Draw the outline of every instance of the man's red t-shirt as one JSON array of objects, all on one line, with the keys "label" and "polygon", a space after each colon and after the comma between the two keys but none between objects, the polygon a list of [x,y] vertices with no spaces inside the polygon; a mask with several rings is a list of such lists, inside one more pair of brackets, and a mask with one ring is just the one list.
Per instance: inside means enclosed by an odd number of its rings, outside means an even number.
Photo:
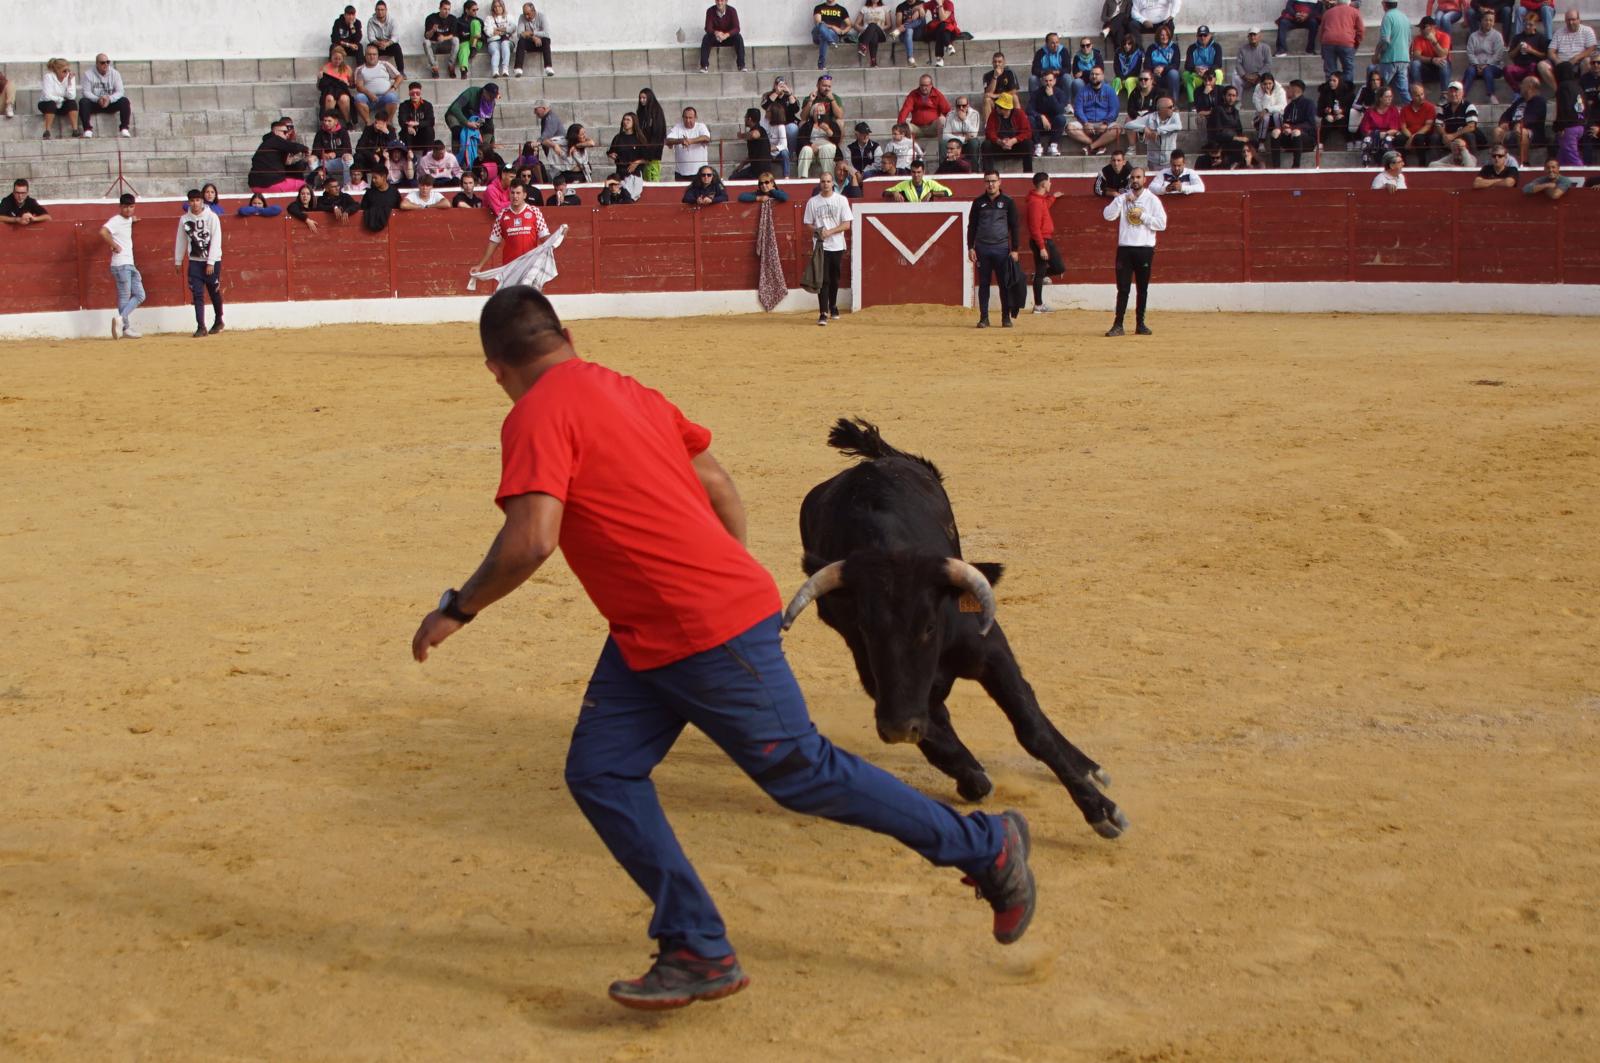
[{"label": "man's red t-shirt", "polygon": [[1429,101],[1423,100],[1420,107],[1416,105],[1415,101],[1407,103],[1402,109],[1402,125],[1408,133],[1416,133],[1436,119],[1437,115],[1437,107]]},{"label": "man's red t-shirt", "polygon": [[509,263],[532,249],[550,235],[547,223],[542,211],[530,205],[518,211],[508,206],[496,217],[490,236],[491,241],[501,243],[503,247],[503,263]]},{"label": "man's red t-shirt", "polygon": [[547,371],[513,407],[502,427],[502,478],[495,501],[530,492],[549,494],[565,504],[559,544],[571,568],[609,625],[625,661],[634,671],[660,667],[720,645],[778,611],[781,600],[773,578],[721,524],[690,461],[710,445],[710,431],[688,420],[664,395],[601,365],[573,358]]}]

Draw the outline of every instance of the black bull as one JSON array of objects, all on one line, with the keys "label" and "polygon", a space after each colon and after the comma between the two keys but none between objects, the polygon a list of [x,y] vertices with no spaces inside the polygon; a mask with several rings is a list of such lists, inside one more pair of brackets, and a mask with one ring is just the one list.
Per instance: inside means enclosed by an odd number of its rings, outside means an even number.
[{"label": "black bull", "polygon": [[1001,577],[1001,565],[962,562],[956,522],[938,470],[929,460],[894,449],[866,421],[840,419],[830,431],[829,445],[863,460],[812,489],[802,503],[800,524],[807,581],[784,612],[785,629],[814,600],[821,619],[843,637],[852,653],[861,683],[874,702],[878,733],[884,742],[914,742],[932,765],[953,778],[963,799],[978,801],[993,790],[984,768],[956,734],[945,702],[957,678],[977,681],[1006,714],[1022,747],[1056,773],[1087,821],[1102,837],[1115,838],[1128,826],[1125,816],[1101,790],[1110,780],[1097,764],[1064,737],[1043,713],[996,620],[992,586]]}]

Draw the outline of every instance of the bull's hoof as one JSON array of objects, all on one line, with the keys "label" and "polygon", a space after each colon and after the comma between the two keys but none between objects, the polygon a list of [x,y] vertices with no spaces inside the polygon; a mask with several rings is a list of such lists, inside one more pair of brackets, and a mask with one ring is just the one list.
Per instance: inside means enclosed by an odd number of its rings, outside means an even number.
[{"label": "bull's hoof", "polygon": [[1111,776],[1102,768],[1096,768],[1090,773],[1092,780],[1102,788],[1109,788],[1112,783]]},{"label": "bull's hoof", "polygon": [[1120,809],[1113,807],[1109,819],[1091,822],[1090,826],[1102,837],[1108,839],[1116,839],[1129,828],[1129,822]]},{"label": "bull's hoof", "polygon": [[958,793],[962,799],[971,802],[980,802],[993,791],[993,785],[987,776],[981,773],[958,781]]}]

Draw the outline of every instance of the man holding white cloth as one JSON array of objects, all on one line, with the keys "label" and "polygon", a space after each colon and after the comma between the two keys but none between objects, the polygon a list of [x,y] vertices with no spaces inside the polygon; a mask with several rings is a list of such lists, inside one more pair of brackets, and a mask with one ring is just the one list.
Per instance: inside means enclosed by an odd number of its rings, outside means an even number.
[{"label": "man holding white cloth", "polygon": [[1131,283],[1137,280],[1136,335],[1152,335],[1145,322],[1147,294],[1156,242],[1156,234],[1166,228],[1167,218],[1161,200],[1145,187],[1146,169],[1136,166],[1131,174],[1128,187],[1105,207],[1103,215],[1106,220],[1117,220],[1119,229],[1116,262],[1117,297],[1115,322],[1106,337],[1124,336],[1124,321]]}]

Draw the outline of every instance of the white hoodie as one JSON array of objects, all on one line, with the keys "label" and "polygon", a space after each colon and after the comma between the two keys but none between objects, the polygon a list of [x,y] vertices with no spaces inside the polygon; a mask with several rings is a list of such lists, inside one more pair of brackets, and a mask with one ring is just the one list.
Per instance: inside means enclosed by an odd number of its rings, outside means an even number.
[{"label": "white hoodie", "polygon": [[210,264],[220,263],[222,256],[222,233],[220,219],[209,207],[197,215],[187,211],[182,217],[177,228],[174,253],[175,265],[182,265],[185,260]]}]

